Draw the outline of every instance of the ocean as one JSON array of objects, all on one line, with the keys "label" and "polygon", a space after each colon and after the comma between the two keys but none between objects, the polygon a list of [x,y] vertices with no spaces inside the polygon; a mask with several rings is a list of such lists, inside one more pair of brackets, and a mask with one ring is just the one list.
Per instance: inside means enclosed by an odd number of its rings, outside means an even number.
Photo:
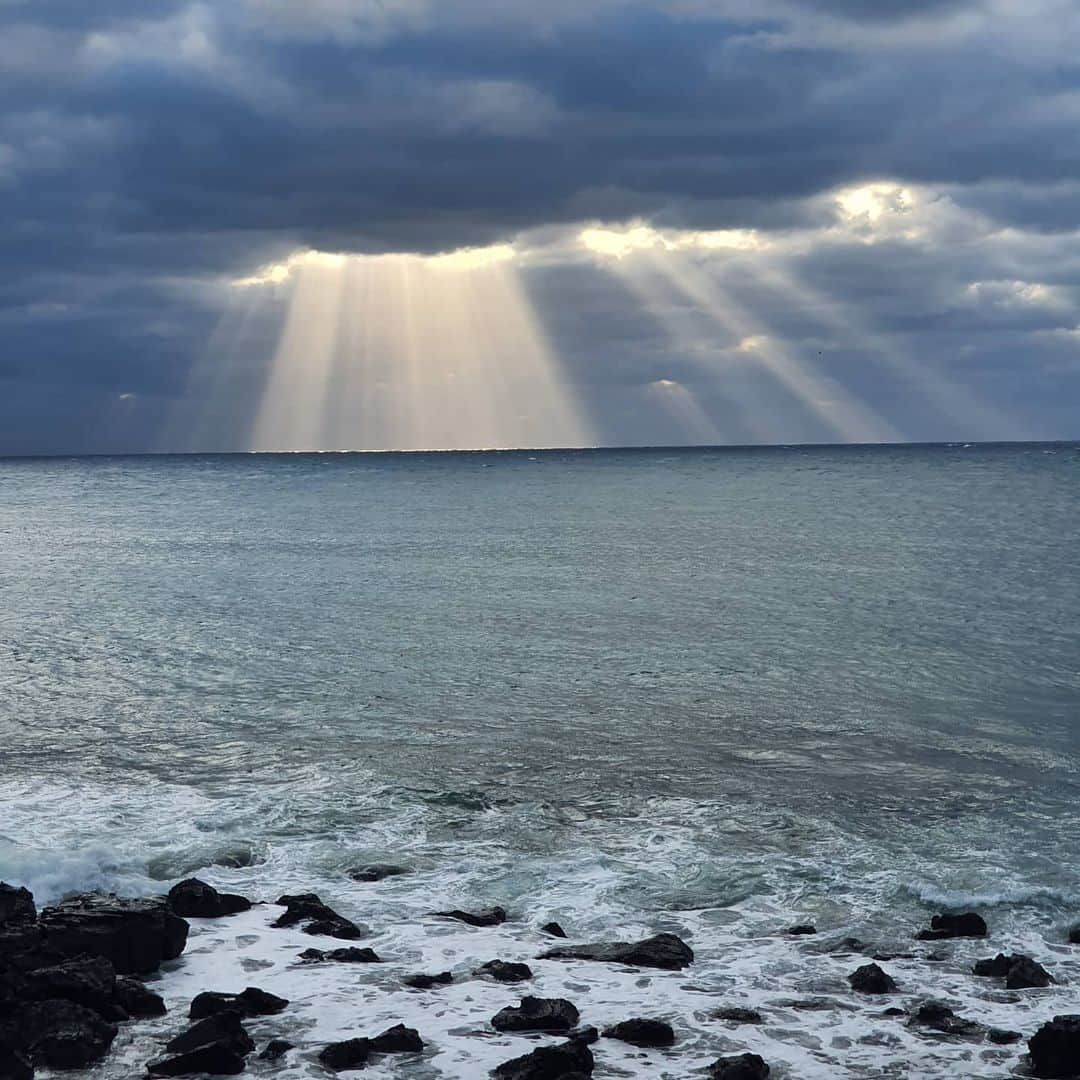
[{"label": "ocean", "polygon": [[[312,939],[269,926],[275,906],[194,926],[190,948],[154,985],[172,1003],[200,991],[256,985],[289,998],[294,1007],[257,1030],[299,1043],[284,1066],[253,1062],[253,1074],[319,1075],[313,1052],[326,1041],[413,1022],[430,1046],[422,1057],[373,1065],[370,1076],[477,1077],[533,1044],[489,1031],[486,1020],[522,990],[466,977],[487,959],[528,960],[537,976],[527,991],[567,997],[598,1027],[635,1015],[670,1018],[678,1038],[671,1051],[644,1051],[603,1039],[596,1048],[598,1076],[684,1078],[723,1053],[760,1052],[779,1077],[1008,1077],[1024,1049],[926,1037],[851,994],[844,977],[864,960],[839,946],[848,937],[914,952],[913,933],[939,911],[979,910],[991,925],[989,940],[940,943],[941,960],[918,955],[884,964],[901,986],[901,1005],[933,996],[973,1019],[1030,1034],[1047,1017],[1080,1010],[1080,949],[1064,943],[1080,915],[1080,444],[142,457],[0,460],[0,879],[32,888],[40,905],[78,889],[154,894],[189,874],[259,899],[309,890],[366,927],[384,965],[298,967],[292,960]],[[693,946],[698,960],[681,974],[536,960],[552,918],[582,942],[675,931]],[[1055,987],[1011,993],[970,973],[972,960],[1001,951],[1031,953],[1059,980]],[[98,1078],[137,1076],[154,1040],[181,1023],[168,1017],[123,1033]],[[493,904],[509,910],[505,926],[481,931],[429,917],[430,911]],[[402,973],[447,969],[463,978],[431,993],[401,988]],[[373,885],[349,879],[350,867],[397,862],[412,872]],[[708,1015],[731,1003],[761,1009],[766,1024],[736,1027]],[[783,930],[812,922],[819,933],[794,940]]]}]

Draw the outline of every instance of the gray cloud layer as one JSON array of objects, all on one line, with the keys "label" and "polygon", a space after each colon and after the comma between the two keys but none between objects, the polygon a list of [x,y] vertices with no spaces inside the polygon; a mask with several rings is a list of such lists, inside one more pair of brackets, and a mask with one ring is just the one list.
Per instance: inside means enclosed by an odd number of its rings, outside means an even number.
[{"label": "gray cloud layer", "polygon": [[[1080,11],[1068,0],[858,3],[854,0],[582,2],[383,0],[244,0],[230,5],[160,0],[0,0],[0,182],[5,226],[0,232],[0,453],[161,448],[167,417],[176,412],[222,312],[228,279],[301,249],[431,252],[543,233],[572,236],[582,222],[645,219],[663,229],[755,229],[777,241],[769,256],[718,267],[730,291],[798,355],[805,353],[906,437],[1077,436],[1080,407],[1080,68],[1070,44],[1080,39]],[[647,311],[611,267],[567,253],[523,268],[524,281],[605,442],[680,442],[680,427],[637,392],[657,379],[677,379],[692,388],[722,437],[744,438],[750,429],[716,385],[702,383],[689,337]],[[1008,428],[930,408],[867,351],[870,340],[895,356],[914,356],[1016,421]],[[900,227],[868,238],[837,218],[836,191],[883,179],[920,192],[919,235]],[[244,415],[264,380],[281,311],[269,313],[236,377],[209,448],[244,448]],[[845,342],[750,272],[765,267],[795,277],[866,329]],[[777,393],[762,400],[787,420],[787,440],[828,436]]]}]

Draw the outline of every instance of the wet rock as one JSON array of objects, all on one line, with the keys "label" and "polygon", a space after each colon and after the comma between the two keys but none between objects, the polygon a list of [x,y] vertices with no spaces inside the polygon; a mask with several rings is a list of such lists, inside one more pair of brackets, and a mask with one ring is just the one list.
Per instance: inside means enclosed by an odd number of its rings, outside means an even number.
[{"label": "wet rock", "polygon": [[1080,1015],[1056,1015],[1053,1020],[1043,1025],[1028,1041],[1032,1075],[1042,1078],[1065,1078],[1080,1075]]},{"label": "wet rock", "polygon": [[308,934],[328,936],[344,940],[355,940],[365,936],[363,931],[354,923],[340,915],[323,903],[317,894],[282,895],[276,903],[288,909],[271,925],[277,928],[285,928],[304,923],[303,931]]},{"label": "wet rock", "polygon": [[855,992],[870,994],[883,994],[897,991],[897,986],[893,979],[881,968],[874,963],[861,966],[848,977],[849,984]]},{"label": "wet rock", "polygon": [[249,987],[238,994],[206,991],[199,994],[192,1000],[189,1012],[190,1019],[199,1019],[215,1016],[221,1013],[233,1012],[245,1017],[251,1017],[277,1014],[284,1010],[289,1004],[288,1000],[253,987]]},{"label": "wet rock", "polygon": [[0,1079],[5,1080],[34,1080],[34,1070],[28,1059],[18,1051],[0,1044]]},{"label": "wet rock", "polygon": [[835,953],[862,953],[868,951],[871,946],[856,937],[849,936],[842,939],[831,951]]},{"label": "wet rock", "polygon": [[521,963],[510,963],[499,960],[494,960],[484,964],[477,970],[477,974],[489,977],[499,982],[510,983],[528,980],[533,977],[533,972],[528,965]]},{"label": "wet rock", "polygon": [[710,1067],[709,1074],[711,1080],[767,1080],[770,1074],[770,1066],[758,1055],[750,1053],[745,1053],[740,1055],[720,1058]]},{"label": "wet rock", "polygon": [[195,1024],[166,1044],[166,1052],[172,1055],[185,1054],[205,1045],[214,1044],[225,1044],[240,1056],[244,1056],[254,1050],[255,1045],[243,1025],[241,1015],[236,1012],[225,1012],[207,1018]]},{"label": "wet rock", "polygon": [[541,928],[542,932],[546,933],[552,936],[564,939],[568,936],[559,923],[553,921],[543,925]]},{"label": "wet rock", "polygon": [[424,1049],[424,1044],[418,1032],[414,1029],[398,1024],[370,1040],[371,1052],[387,1054],[420,1052]]},{"label": "wet rock", "polygon": [[582,1042],[587,1045],[595,1044],[600,1039],[600,1034],[597,1028],[591,1025],[584,1025],[575,1028],[567,1032],[566,1036],[569,1040]]},{"label": "wet rock", "polygon": [[40,921],[46,946],[61,957],[75,957],[83,954],[107,957],[119,974],[142,974],[156,971],[163,961],[178,958],[187,942],[188,923],[170,910],[164,899],[123,899],[111,894],[84,894],[42,910]]},{"label": "wet rock", "polygon": [[614,1025],[604,1029],[603,1034],[605,1038],[610,1038],[644,1048],[673,1046],[675,1039],[674,1032],[670,1024],[665,1021],[650,1019],[635,1018]]},{"label": "wet rock", "polygon": [[168,892],[168,904],[176,915],[184,917],[212,918],[225,916],[249,910],[252,906],[250,900],[236,894],[220,893],[208,884],[196,878],[191,878],[180,882]]},{"label": "wet rock", "polygon": [[1069,929],[1068,940],[1070,944],[1080,944],[1080,924],[1078,924]]},{"label": "wet rock", "polygon": [[802,936],[815,935],[817,932],[816,926],[809,924],[799,924],[789,928],[784,932],[791,936]]},{"label": "wet rock", "polygon": [[792,1009],[798,1011],[810,1011],[814,1012],[829,1011],[841,1011],[858,1012],[858,1007],[847,1002],[827,997],[811,997],[796,999],[779,999],[769,1003],[780,1008]]},{"label": "wet rock", "polygon": [[33,1064],[65,1069],[84,1068],[105,1057],[117,1033],[116,1025],[109,1022],[87,1007],[65,1000],[50,1000],[33,1003],[20,1010],[16,1017],[15,1037],[19,1042],[15,1048],[25,1052]]},{"label": "wet rock", "polygon": [[663,933],[635,943],[613,942],[559,947],[541,954],[539,959],[586,960],[659,968],[669,970],[679,970],[693,962],[694,956],[692,949],[675,934]]},{"label": "wet rock", "polygon": [[140,981],[131,977],[118,976],[115,985],[115,999],[132,1018],[147,1018],[165,1015],[167,1010],[165,1003],[161,996],[150,990]]},{"label": "wet rock", "polygon": [[407,976],[402,980],[403,984],[411,988],[420,989],[430,989],[440,986],[452,984],[454,980],[451,971],[434,974],[418,974]]},{"label": "wet rock", "polygon": [[1042,988],[1050,985],[1055,981],[1042,966],[1026,955],[1020,954],[1005,955],[1000,953],[991,959],[981,960],[974,965],[973,972],[976,976],[1004,978],[1007,989]]},{"label": "wet rock", "polygon": [[921,931],[917,935],[918,940],[936,940],[966,937],[985,937],[988,931],[986,923],[980,915],[970,912],[956,915],[944,914],[933,916],[930,929]]},{"label": "wet rock", "polygon": [[566,1032],[578,1025],[580,1017],[577,1008],[570,1002],[564,999],[549,999],[525,996],[519,1006],[508,1006],[492,1017],[491,1024],[499,1032],[537,1031],[542,1032]]},{"label": "wet rock", "polygon": [[990,1042],[999,1045],[1010,1045],[1019,1041],[1022,1037],[1020,1032],[1003,1029],[992,1028],[987,1031],[987,1036]]},{"label": "wet rock", "polygon": [[129,1015],[115,1000],[116,975],[112,963],[104,957],[83,955],[56,965],[40,968],[26,974],[23,992],[27,999],[40,1001],[61,999],[85,1006],[108,1020],[127,1020]]},{"label": "wet rock", "polygon": [[940,1002],[928,1001],[920,1005],[909,1022],[909,1026],[927,1028],[950,1036],[971,1037],[981,1036],[983,1031],[980,1025],[974,1022],[957,1016],[950,1007]]},{"label": "wet rock", "polygon": [[432,913],[439,917],[453,919],[474,927],[490,927],[502,924],[507,920],[507,912],[499,905],[494,907],[476,912],[468,912],[458,909]]},{"label": "wet rock", "polygon": [[370,948],[348,947],[325,951],[313,948],[306,950],[299,954],[299,959],[305,962],[369,963],[382,963],[381,958]]},{"label": "wet rock", "polygon": [[190,1075],[237,1075],[245,1070],[245,1058],[226,1043],[208,1043],[187,1052],[156,1060],[148,1064],[147,1070],[150,1075],[171,1077]]},{"label": "wet rock", "polygon": [[758,1025],[764,1022],[762,1015],[756,1010],[749,1008],[733,1006],[719,1008],[709,1015],[715,1019],[733,1022],[740,1024],[749,1024]]},{"label": "wet rock", "polygon": [[894,1018],[907,1015],[903,1009],[895,1006],[884,1009],[881,1014],[883,1017]]},{"label": "wet rock", "polygon": [[282,1057],[290,1050],[295,1048],[293,1044],[286,1040],[275,1039],[270,1041],[259,1055],[259,1059],[273,1061],[278,1060]]},{"label": "wet rock", "polygon": [[349,877],[358,882],[372,883],[381,881],[391,877],[399,876],[409,873],[408,868],[390,864],[373,864],[351,869],[347,871]]},{"label": "wet rock", "polygon": [[575,1077],[590,1077],[595,1066],[593,1056],[586,1042],[575,1040],[554,1046],[541,1047],[530,1053],[503,1063],[496,1067],[492,1075],[499,1080],[570,1080]]},{"label": "wet rock", "polygon": [[366,1038],[355,1038],[327,1045],[318,1055],[318,1059],[324,1066],[335,1071],[342,1071],[362,1068],[366,1063],[372,1051],[371,1040]]},{"label": "wet rock", "polygon": [[0,881],[0,926],[4,926],[36,921],[37,913],[32,893],[24,887],[17,887]]}]

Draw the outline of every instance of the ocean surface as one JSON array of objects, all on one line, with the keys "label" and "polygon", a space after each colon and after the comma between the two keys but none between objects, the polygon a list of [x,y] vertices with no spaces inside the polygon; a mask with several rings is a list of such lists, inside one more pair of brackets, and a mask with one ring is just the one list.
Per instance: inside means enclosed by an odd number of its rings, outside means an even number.
[{"label": "ocean surface", "polygon": [[[1080,950],[1062,943],[1080,914],[1080,444],[117,458],[0,461],[0,879],[29,886],[41,904],[76,889],[159,892],[187,874],[272,902],[281,892],[311,891],[371,929],[370,943],[388,962],[376,968],[300,969],[291,960],[312,938],[268,927],[277,907],[195,927],[188,954],[163,974],[156,988],[181,1006],[197,990],[260,986],[293,999],[294,1008],[256,1029],[301,1044],[284,1068],[252,1062],[253,1074],[320,1075],[312,1054],[325,1041],[412,1021],[432,1044],[424,1057],[370,1067],[370,1076],[475,1077],[532,1045],[483,1026],[518,990],[469,978],[436,993],[401,990],[401,974],[531,958],[549,942],[537,927],[556,918],[575,940],[622,939],[670,929],[690,941],[699,960],[682,974],[539,962],[529,991],[568,997],[597,1025],[638,1015],[671,1017],[680,1041],[667,1053],[600,1043],[597,1076],[686,1077],[721,1053],[759,1051],[781,1077],[1010,1076],[1023,1049],[924,1038],[851,995],[844,976],[865,960],[834,952],[844,936],[913,948],[911,934],[939,910],[979,909],[991,925],[990,941],[943,943],[941,961],[899,960],[885,965],[901,985],[900,1004],[935,995],[969,1017],[1031,1034],[1045,1017],[1080,1010]],[[1053,971],[1060,985],[1011,995],[969,973],[972,957],[1027,950]],[[152,1041],[181,1023],[177,1016],[125,1032],[99,1078],[138,1075]],[[505,927],[479,931],[428,917],[431,910],[494,904],[511,912]],[[754,1005],[769,1014],[764,1027],[737,1027],[707,1018],[719,1004]],[[374,861],[405,864],[413,873],[372,885],[349,880],[347,869]],[[781,930],[815,922],[817,936],[791,940]],[[809,995],[830,998],[829,1009],[791,1008]]]}]

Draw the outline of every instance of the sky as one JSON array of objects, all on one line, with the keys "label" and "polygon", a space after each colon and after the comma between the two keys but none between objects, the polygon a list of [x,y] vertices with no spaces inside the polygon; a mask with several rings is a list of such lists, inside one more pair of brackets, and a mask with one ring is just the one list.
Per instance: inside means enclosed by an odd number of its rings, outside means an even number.
[{"label": "sky", "polygon": [[1051,439],[1080,438],[1080,5],[1069,0],[339,0],[0,0],[0,454]]}]

